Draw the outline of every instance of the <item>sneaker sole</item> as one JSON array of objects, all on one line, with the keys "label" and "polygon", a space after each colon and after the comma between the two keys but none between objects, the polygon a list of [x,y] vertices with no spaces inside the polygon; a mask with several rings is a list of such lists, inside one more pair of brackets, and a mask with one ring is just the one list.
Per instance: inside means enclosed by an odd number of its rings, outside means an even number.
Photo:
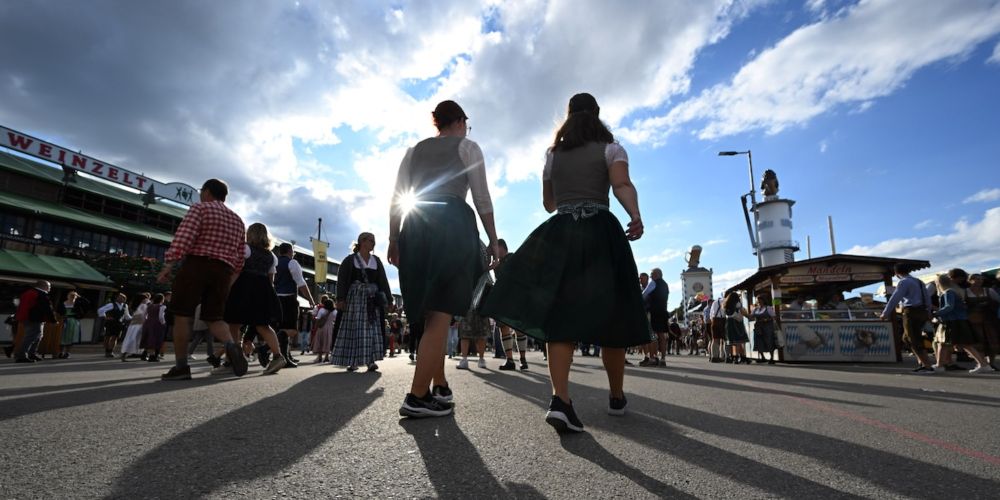
[{"label": "sneaker sole", "polygon": [[167,375],[161,376],[161,380],[166,381],[173,381],[192,380],[190,373],[184,375],[166,376]]},{"label": "sneaker sole", "polygon": [[448,410],[436,411],[423,408],[416,408],[408,406],[405,404],[400,407],[399,414],[401,416],[414,418],[418,418],[441,417],[450,415],[453,413],[453,409],[449,408]]},{"label": "sneaker sole", "polygon": [[546,415],[545,421],[554,428],[555,428],[558,433],[579,433],[584,431],[583,427],[573,425],[563,412],[549,410]]},{"label": "sneaker sole", "polygon": [[626,408],[618,409],[616,409],[609,407],[607,411],[608,415],[617,416],[624,416],[626,412]]},{"label": "sneaker sole", "polygon": [[440,402],[447,403],[451,403],[453,400],[453,395],[443,396],[432,395],[432,397],[436,400]]},{"label": "sneaker sole", "polygon": [[229,358],[234,376],[239,377],[245,375],[248,369],[248,362],[240,349],[234,344],[232,346],[226,348],[226,353]]}]

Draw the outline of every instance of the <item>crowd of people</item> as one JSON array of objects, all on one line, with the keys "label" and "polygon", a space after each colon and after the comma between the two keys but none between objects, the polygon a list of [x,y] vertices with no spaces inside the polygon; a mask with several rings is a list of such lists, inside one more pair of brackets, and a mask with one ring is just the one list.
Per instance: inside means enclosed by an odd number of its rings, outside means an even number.
[{"label": "crowd of people", "polygon": [[[641,366],[664,366],[667,354],[681,351],[680,325],[666,310],[669,291],[660,268],[639,275],[629,242],[644,236],[637,191],[630,178],[628,154],[600,119],[598,101],[588,93],[571,97],[565,117],[544,157],[542,205],[552,216],[532,231],[515,253],[498,237],[481,148],[467,137],[469,118],[457,103],[443,100],[431,114],[439,134],[409,147],[398,170],[389,223],[387,262],[397,267],[405,307],[397,311],[373,232],[362,232],[339,268],[336,293],[313,299],[290,243],[277,246],[264,223],[245,224],[226,204],[228,185],[216,178],[204,182],[197,202],[181,221],[157,279],[173,293],[137,294],[130,303],[123,293],[97,311],[104,321],[106,357],[135,358],[160,362],[168,330],[172,330],[174,363],[162,380],[190,380],[189,360],[202,342],[213,374],[245,375],[254,357],[268,376],[298,365],[291,346],[316,355],[314,362],[370,372],[379,371],[378,362],[407,350],[415,366],[411,385],[398,411],[403,417],[440,417],[453,413],[457,397],[450,388],[444,366],[446,356],[460,355],[457,369],[468,369],[473,350],[482,369],[488,345],[505,359],[499,370],[528,370],[528,342],[541,346],[548,362],[552,394],[544,420],[560,432],[583,432],[569,389],[570,368],[575,351],[601,357],[609,384],[607,414],[623,416],[627,407],[624,380],[627,352],[642,352]],[[933,294],[903,268],[898,270],[900,281],[882,316],[901,303],[905,337],[920,361],[920,373],[951,369],[951,349],[960,348],[978,362],[973,374],[991,369],[999,351],[996,289],[984,288],[981,276],[941,275]],[[769,298],[761,294],[749,308],[732,292],[704,309],[705,351],[711,362],[750,363],[745,347],[752,333],[759,360],[775,363],[779,318]],[[44,281],[23,294],[15,319],[23,323],[25,335],[15,351],[17,362],[34,362],[43,324],[59,319],[64,323],[62,357],[68,357],[79,317],[88,305],[72,292],[54,309]],[[933,339],[936,355],[933,365],[920,337],[933,313],[939,325]],[[630,217],[624,226],[610,211],[610,192]],[[299,299],[309,303],[306,334],[295,342],[301,329]],[[486,245],[481,242],[475,215],[486,232]],[[492,269],[497,282],[483,284]],[[745,318],[753,319],[753,332],[747,332]],[[470,191],[474,210],[465,201]],[[688,353],[699,350],[691,341]]]}]

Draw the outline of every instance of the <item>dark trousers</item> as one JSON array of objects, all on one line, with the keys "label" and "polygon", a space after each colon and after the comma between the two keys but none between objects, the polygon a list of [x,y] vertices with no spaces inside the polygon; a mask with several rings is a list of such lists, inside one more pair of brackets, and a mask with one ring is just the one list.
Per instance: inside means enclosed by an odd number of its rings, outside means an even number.
[{"label": "dark trousers", "polygon": [[33,321],[24,321],[24,334],[21,342],[15,352],[15,358],[20,359],[36,356],[38,346],[43,336],[43,329],[44,323]]}]

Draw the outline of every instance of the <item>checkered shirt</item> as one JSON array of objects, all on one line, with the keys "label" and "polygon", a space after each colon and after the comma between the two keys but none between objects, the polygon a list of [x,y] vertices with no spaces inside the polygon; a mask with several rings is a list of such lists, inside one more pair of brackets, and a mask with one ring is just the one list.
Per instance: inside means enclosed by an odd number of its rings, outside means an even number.
[{"label": "checkered shirt", "polygon": [[245,228],[243,220],[220,201],[198,202],[191,208],[181,222],[165,255],[165,261],[176,261],[187,255],[195,255],[218,259],[232,266],[237,274],[241,272],[244,262]]}]

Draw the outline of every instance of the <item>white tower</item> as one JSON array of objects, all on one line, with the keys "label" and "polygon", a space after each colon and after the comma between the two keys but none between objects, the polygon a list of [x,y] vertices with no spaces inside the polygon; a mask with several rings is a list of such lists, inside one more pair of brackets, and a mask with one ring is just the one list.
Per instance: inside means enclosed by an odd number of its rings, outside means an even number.
[{"label": "white tower", "polygon": [[779,198],[775,196],[765,196],[764,201],[758,203],[756,207],[757,219],[758,251],[761,255],[761,266],[765,267],[794,262],[794,252],[800,249],[798,242],[792,239],[792,206],[796,201]]}]

